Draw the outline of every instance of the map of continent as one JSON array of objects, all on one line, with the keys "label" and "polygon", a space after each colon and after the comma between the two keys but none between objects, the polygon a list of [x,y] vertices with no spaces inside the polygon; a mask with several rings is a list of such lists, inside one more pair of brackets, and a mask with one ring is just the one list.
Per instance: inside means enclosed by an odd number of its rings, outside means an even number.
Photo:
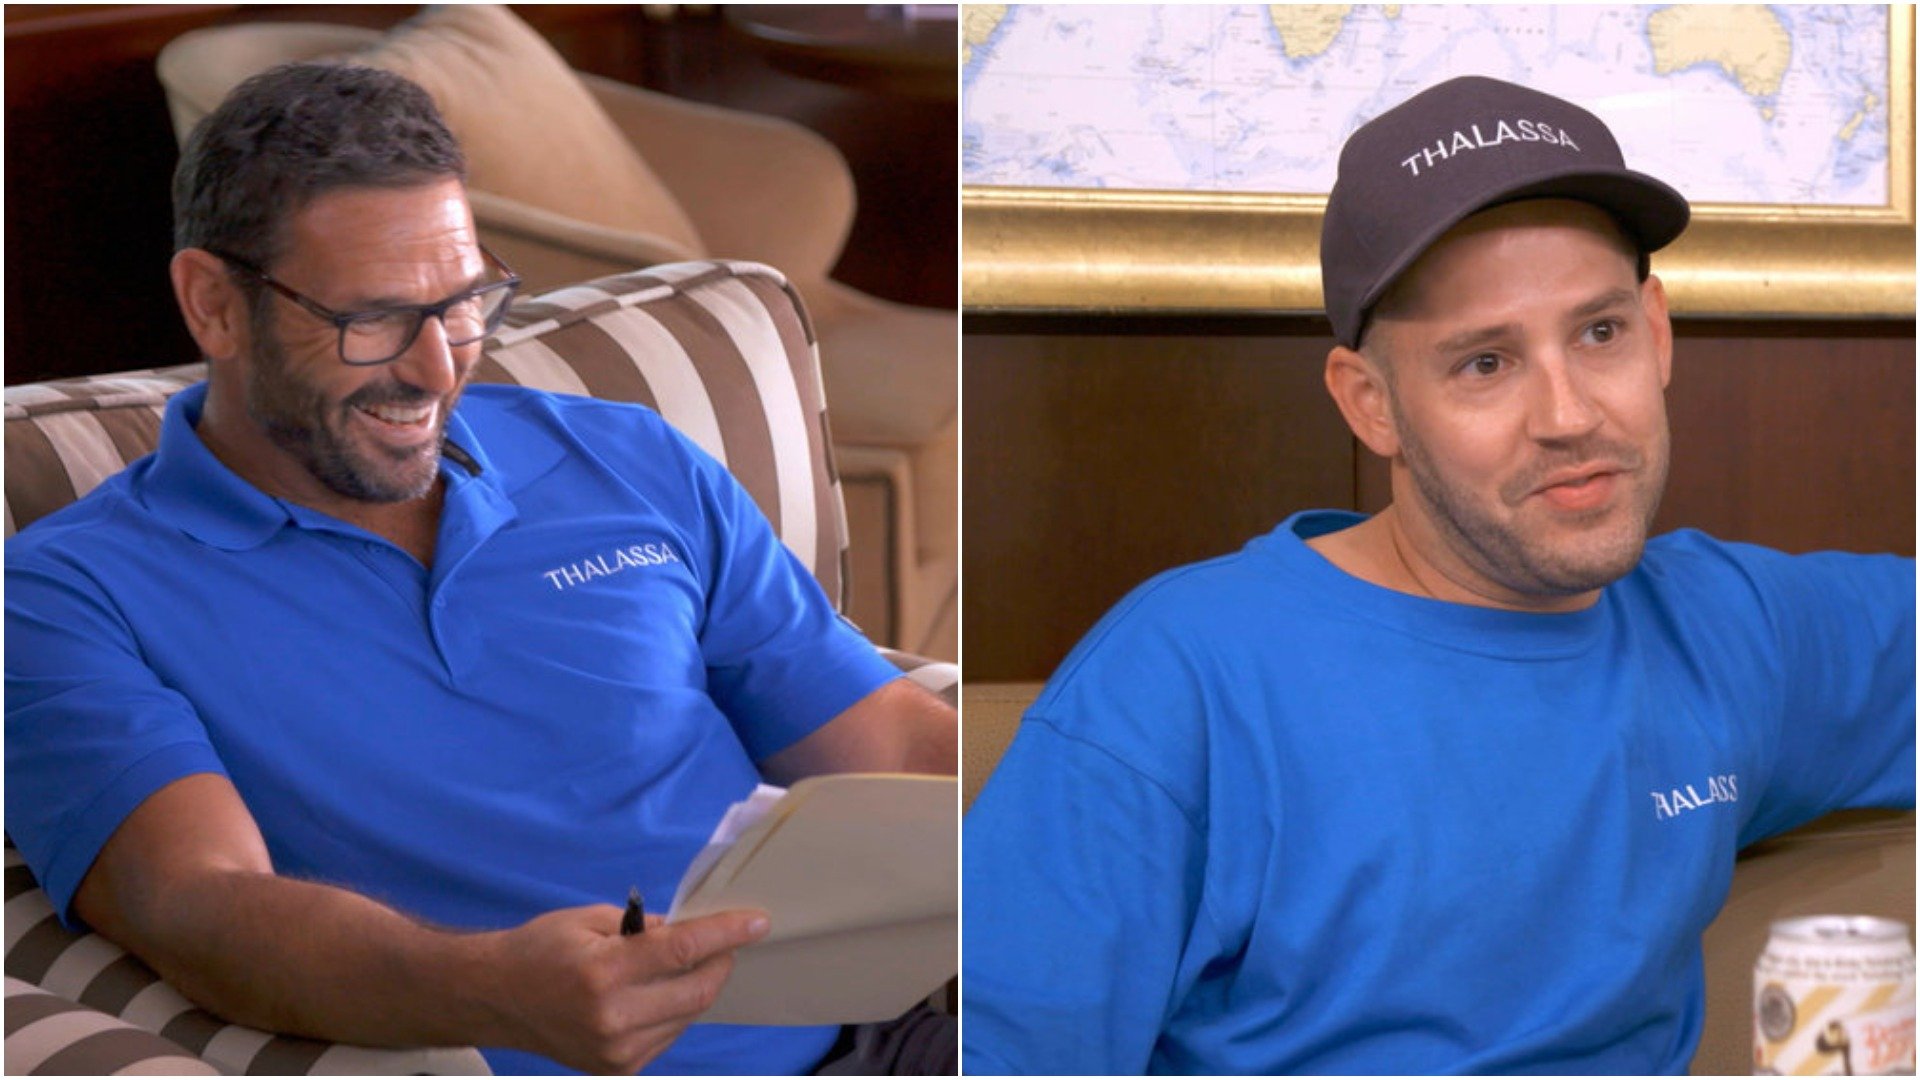
[{"label": "map of continent", "polygon": [[1352,5],[1300,5],[1277,4],[1268,6],[1269,17],[1281,41],[1284,54],[1290,59],[1319,56],[1331,47],[1352,11]]},{"label": "map of continent", "polygon": [[962,55],[962,65],[971,64],[973,46],[991,38],[1006,14],[1009,5],[996,4],[992,5],[967,5],[963,6],[961,29]]},{"label": "map of continent", "polygon": [[1789,66],[1792,41],[1787,27],[1764,5],[1731,5],[1719,8],[1676,6],[1655,11],[1648,19],[1648,38],[1653,50],[1656,74],[1664,75],[1701,63],[1717,64],[1737,80],[1745,92],[1759,99],[1778,94]]},{"label": "map of continent", "polygon": [[1530,6],[1273,4],[1257,6],[1159,5],[1116,6],[965,5],[962,20],[962,164],[966,185],[1225,192],[1320,193],[1331,187],[1340,146],[1356,127],[1428,86],[1465,73],[1506,79],[1567,98],[1597,113],[1619,137],[1629,166],[1669,180],[1695,202],[1884,206],[1888,202],[1890,15],[1883,5]]}]

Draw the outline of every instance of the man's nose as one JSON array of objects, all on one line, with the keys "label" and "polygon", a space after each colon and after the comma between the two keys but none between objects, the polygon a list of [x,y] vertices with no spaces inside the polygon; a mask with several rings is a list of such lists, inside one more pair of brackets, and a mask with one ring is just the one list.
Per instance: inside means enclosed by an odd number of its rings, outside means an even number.
[{"label": "man's nose", "polygon": [[413,342],[393,363],[396,378],[423,391],[436,394],[445,394],[457,386],[471,357],[463,358],[460,354],[473,352],[476,347],[464,346],[457,350],[448,344],[446,328],[441,317],[427,316]]},{"label": "man's nose", "polygon": [[1593,395],[1590,376],[1564,354],[1541,357],[1534,367],[1540,375],[1536,389],[1537,398],[1531,416],[1534,437],[1543,441],[1562,440],[1589,434],[1601,425],[1602,414]]}]

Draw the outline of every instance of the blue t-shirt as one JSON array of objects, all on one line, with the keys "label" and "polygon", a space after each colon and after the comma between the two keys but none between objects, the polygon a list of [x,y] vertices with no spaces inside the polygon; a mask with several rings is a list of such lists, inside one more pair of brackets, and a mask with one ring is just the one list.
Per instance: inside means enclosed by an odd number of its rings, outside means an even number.
[{"label": "blue t-shirt", "polygon": [[[621,902],[632,885],[662,905],[726,808],[759,782],[755,763],[791,745],[899,673],[842,619],[726,470],[646,408],[488,385],[469,387],[448,426],[444,509],[431,569],[386,540],[327,515],[265,495],[219,463],[195,434],[205,386],[179,394],[168,407],[157,452],[6,543],[6,826],[62,916],[102,845],[127,814],[162,785],[197,772],[229,775],[259,824],[279,873],[335,882],[442,926],[501,929],[563,906]],[[834,1029],[694,1026],[651,1068],[667,1073],[792,1071],[808,1067],[831,1045]],[[552,1071],[555,1063],[520,1052],[487,1051],[496,1072]]]},{"label": "blue t-shirt", "polygon": [[1303,541],[1358,521],[1350,514],[1299,514],[1237,554],[1164,574],[1134,592],[1080,643],[1034,705],[964,823],[964,1068],[971,1073],[1683,1073],[1700,1034],[1703,1005],[1701,934],[1724,901],[1739,847],[1840,807],[1913,805],[1915,564],[1909,559],[1828,554],[1794,557],[1684,531],[1651,540],[1639,567],[1583,612],[1545,616],[1442,603],[1373,586],[1336,569]]}]

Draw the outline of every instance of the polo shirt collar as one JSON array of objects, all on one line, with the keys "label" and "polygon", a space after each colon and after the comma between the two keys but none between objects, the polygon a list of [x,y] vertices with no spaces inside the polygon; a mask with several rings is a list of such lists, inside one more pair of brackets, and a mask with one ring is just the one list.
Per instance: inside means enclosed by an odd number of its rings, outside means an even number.
[{"label": "polo shirt collar", "polygon": [[432,574],[436,584],[444,581],[492,535],[518,518],[517,508],[506,493],[506,479],[490,459],[462,415],[465,397],[448,418],[439,468],[446,485],[446,495]]},{"label": "polo shirt collar", "polygon": [[497,470],[462,415],[461,407],[466,401],[464,394],[448,417],[442,451],[442,470],[458,473],[463,478],[479,479],[494,487],[500,487],[500,478]]},{"label": "polo shirt collar", "polygon": [[[196,432],[209,387],[203,381],[174,395],[166,407],[156,454],[142,486],[141,499],[154,514],[202,542],[223,550],[242,551],[262,545],[286,525],[303,526],[299,508],[261,491],[225,465],[202,442]],[[449,480],[449,496],[457,489],[478,504],[483,532],[491,532],[515,515],[502,489],[502,479],[457,409],[448,418],[446,438],[451,448],[443,452],[440,468]]]},{"label": "polo shirt collar", "polygon": [[204,381],[174,395],[165,412],[155,460],[143,484],[142,499],[153,513],[196,539],[219,549],[238,551],[259,546],[291,520],[284,506],[234,473],[207,448],[195,432],[204,406],[208,387]]}]

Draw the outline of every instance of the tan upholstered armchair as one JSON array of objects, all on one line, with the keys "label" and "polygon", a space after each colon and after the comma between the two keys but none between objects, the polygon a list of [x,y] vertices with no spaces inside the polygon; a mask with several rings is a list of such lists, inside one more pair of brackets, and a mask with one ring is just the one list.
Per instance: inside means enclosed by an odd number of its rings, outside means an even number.
[{"label": "tan upholstered armchair", "polygon": [[[830,597],[844,597],[845,530],[814,341],[805,310],[783,276],[763,265],[706,261],[670,265],[578,285],[518,302],[504,327],[489,343],[474,378],[648,404],[728,466],[775,524],[782,541],[813,571]],[[387,1074],[486,1072],[485,1063],[473,1049],[378,1051],[278,1036],[219,1022],[103,938],[65,930],[10,844],[6,864],[7,1071],[100,1074],[144,1067],[177,1072],[197,1059],[229,1073],[353,1072]],[[5,529],[7,536],[72,501],[155,446],[167,398],[204,376],[203,364],[5,388]],[[953,701],[959,671],[951,665],[888,652],[912,680]],[[743,361],[753,377],[738,378]]]},{"label": "tan upholstered armchair", "polygon": [[157,63],[179,138],[245,77],[281,62],[343,56],[389,68],[418,81],[432,93],[471,158],[470,197],[482,236],[535,290],[674,260],[712,257],[749,259],[779,268],[805,298],[820,334],[827,391],[835,406],[834,440],[855,547],[849,616],[879,641],[948,660],[957,657],[957,320],[953,312],[887,303],[830,279],[851,225],[856,197],[848,167],[833,146],[801,126],[779,119],[689,102],[570,70],[545,41],[504,7],[453,5],[428,11],[388,33],[313,23],[259,23],[195,31],[170,42]]}]

